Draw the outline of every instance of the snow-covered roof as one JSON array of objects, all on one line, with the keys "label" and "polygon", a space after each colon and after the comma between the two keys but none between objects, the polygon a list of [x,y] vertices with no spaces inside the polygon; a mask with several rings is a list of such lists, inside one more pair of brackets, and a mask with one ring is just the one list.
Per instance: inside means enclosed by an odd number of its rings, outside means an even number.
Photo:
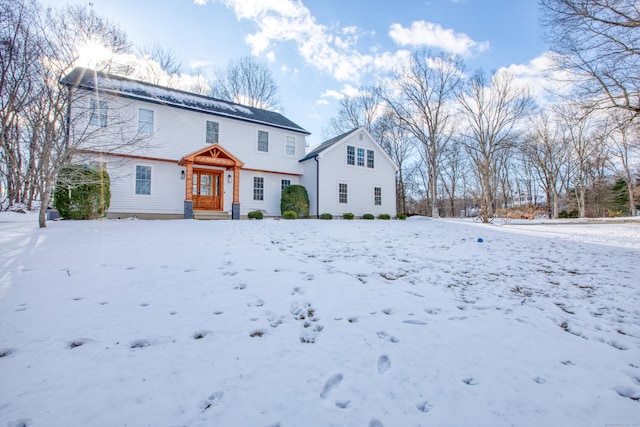
[{"label": "snow-covered roof", "polygon": [[63,78],[61,82],[69,87],[80,88],[93,91],[97,90],[104,93],[109,93],[130,98],[186,109],[258,123],[309,134],[306,130],[279,113],[275,112],[241,105],[201,95],[130,79],[125,77],[109,74],[77,66],[73,71]]}]

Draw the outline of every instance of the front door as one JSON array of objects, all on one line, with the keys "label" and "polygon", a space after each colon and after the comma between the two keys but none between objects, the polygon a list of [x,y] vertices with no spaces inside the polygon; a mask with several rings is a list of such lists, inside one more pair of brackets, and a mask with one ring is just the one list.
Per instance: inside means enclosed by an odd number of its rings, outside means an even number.
[{"label": "front door", "polygon": [[193,169],[193,183],[192,187],[193,205],[193,209],[219,210],[223,210],[223,201],[222,197],[223,191],[222,187],[223,183],[223,171],[200,169]]}]

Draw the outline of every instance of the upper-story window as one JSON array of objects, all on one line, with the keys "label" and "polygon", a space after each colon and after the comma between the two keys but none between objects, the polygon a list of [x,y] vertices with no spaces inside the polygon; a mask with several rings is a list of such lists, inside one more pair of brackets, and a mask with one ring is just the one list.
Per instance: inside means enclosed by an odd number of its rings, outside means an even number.
[{"label": "upper-story window", "polygon": [[365,152],[364,148],[357,148],[357,165],[360,166],[364,166],[365,162]]},{"label": "upper-story window", "polygon": [[355,165],[355,147],[353,146],[347,146],[347,164],[350,165]]},{"label": "upper-story window", "polygon": [[218,143],[219,139],[219,123],[217,122],[210,121],[206,121],[206,143],[209,144],[213,144]]},{"label": "upper-story window", "polygon": [[154,128],[154,111],[152,110],[140,108],[138,114],[138,129],[139,133],[147,135],[152,135]]},{"label": "upper-story window", "polygon": [[374,151],[372,150],[367,150],[367,167],[370,168],[374,168]]},{"label": "upper-story window", "polygon": [[288,156],[295,156],[296,141],[295,137],[291,136],[286,136],[285,143],[285,154]]},{"label": "upper-story window", "polygon": [[90,99],[90,117],[89,122],[91,125],[105,127],[107,123],[107,101],[102,100]]},{"label": "upper-story window", "polygon": [[263,152],[268,152],[269,150],[268,145],[269,147],[269,136],[268,132],[264,131],[258,131],[258,151]]}]

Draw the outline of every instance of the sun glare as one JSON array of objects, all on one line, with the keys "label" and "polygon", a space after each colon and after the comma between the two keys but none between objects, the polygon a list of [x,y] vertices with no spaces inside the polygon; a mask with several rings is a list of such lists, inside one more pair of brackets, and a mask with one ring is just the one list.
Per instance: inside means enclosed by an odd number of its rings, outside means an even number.
[{"label": "sun glare", "polygon": [[111,50],[95,40],[89,40],[77,47],[78,53],[77,65],[88,68],[94,68],[101,62],[108,60],[113,56],[113,52]]}]

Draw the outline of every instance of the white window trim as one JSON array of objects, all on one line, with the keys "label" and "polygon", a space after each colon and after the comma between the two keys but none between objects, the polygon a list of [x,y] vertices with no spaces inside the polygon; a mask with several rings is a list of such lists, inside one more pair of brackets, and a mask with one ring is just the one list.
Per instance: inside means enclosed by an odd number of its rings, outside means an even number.
[{"label": "white window trim", "polygon": [[[338,182],[337,185],[337,199],[338,205],[344,206],[348,206],[349,204],[349,187],[348,182]],[[340,199],[340,195],[341,195],[340,191],[340,187],[341,185],[345,185],[347,190],[346,193],[346,202],[341,202]]]},{"label": "white window trim", "polygon": [[[134,197],[149,197],[153,195],[153,183],[154,171],[153,173],[154,167],[149,164],[145,164],[135,163],[133,169],[133,185],[132,192]],[[149,167],[151,172],[150,189],[150,194],[140,194],[136,192],[137,174],[137,166],[144,167]]]},{"label": "white window trim", "polygon": [[[137,112],[137,129],[139,134],[150,136],[154,134],[156,131],[156,119],[157,115],[155,110],[151,108],[143,107],[138,107]],[[140,131],[140,112],[141,110],[145,110],[150,111],[153,113],[153,117],[152,128],[151,133],[148,134],[144,132]]]},{"label": "white window trim", "polygon": [[[205,145],[208,145],[219,144],[220,138],[220,122],[218,121],[205,119],[204,126],[204,133],[203,140]],[[218,123],[218,139],[216,142],[212,143],[208,143],[207,140],[207,123],[209,122]]]},{"label": "white window trim", "polygon": [[[265,194],[266,186],[266,180],[264,176],[259,176],[255,175],[252,177],[251,184],[252,182],[251,191],[251,201],[255,203],[264,203],[266,200],[266,192]],[[255,199],[255,178],[261,178],[262,180],[262,199]]]},{"label": "white window trim", "polygon": [[[256,132],[256,142],[255,149],[257,153],[266,155],[270,153],[271,137],[269,134],[269,131],[258,129]],[[259,133],[264,131],[267,135],[267,151],[263,151],[259,149]]]},{"label": "white window trim", "polygon": [[[284,138],[284,155],[287,157],[293,158],[295,157],[298,150],[297,149],[297,139],[295,136],[291,135],[285,135]],[[287,151],[287,139],[289,138],[293,138],[293,145],[294,153],[292,154],[288,154]]]},{"label": "white window trim", "polygon": [[[97,127],[106,127],[108,123],[108,112],[109,106],[107,100],[103,99],[90,98],[89,105],[89,125]],[[104,113],[104,125],[102,119],[102,110],[100,107],[101,102],[105,104]],[[98,123],[91,123],[95,120]]]}]

